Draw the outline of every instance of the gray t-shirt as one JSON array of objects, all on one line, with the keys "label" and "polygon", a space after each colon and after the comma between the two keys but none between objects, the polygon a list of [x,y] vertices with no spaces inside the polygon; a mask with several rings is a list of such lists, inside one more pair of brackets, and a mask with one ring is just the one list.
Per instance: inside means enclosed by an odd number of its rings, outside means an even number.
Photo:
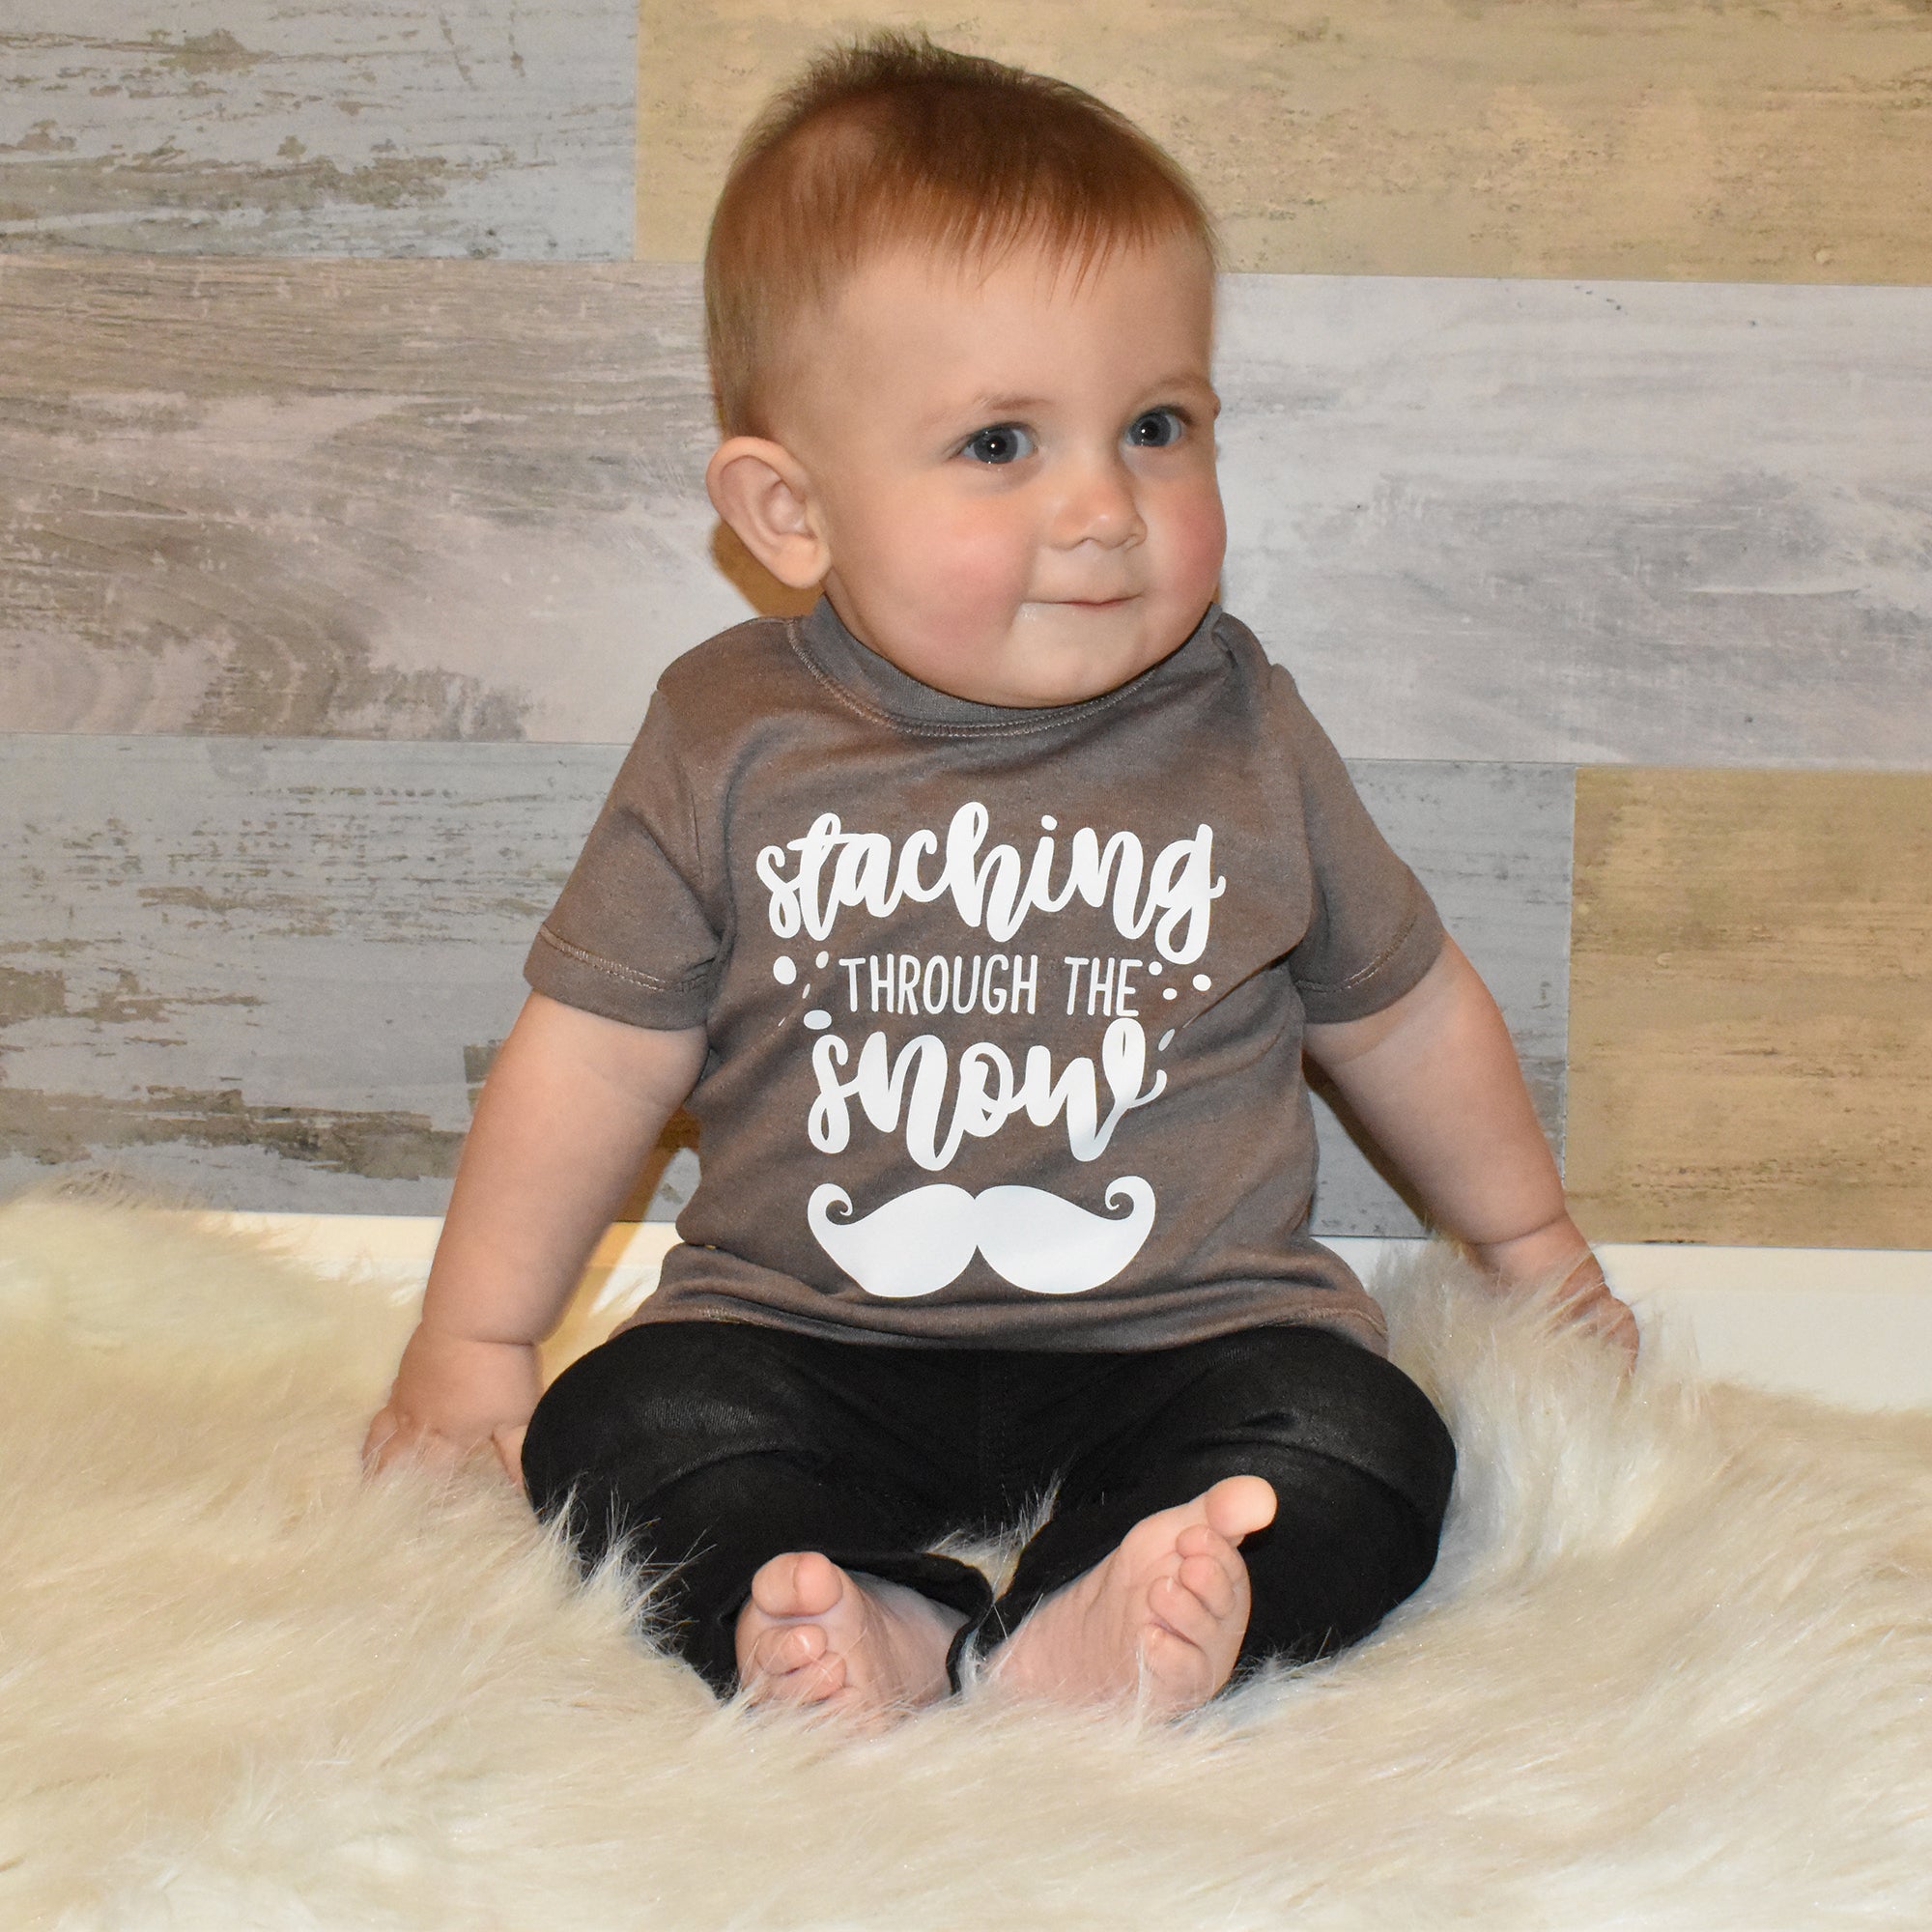
[{"label": "gray t-shirt", "polygon": [[689,1107],[701,1124],[702,1176],[643,1319],[735,1319],[853,1340],[1125,1350],[1158,1348],[1264,1322],[1319,1322],[1381,1349],[1382,1318],[1345,1264],[1308,1235],[1316,1139],[1300,1064],[1304,1022],[1353,1020],[1413,987],[1438,954],[1442,931],[1428,895],[1374,827],[1331,744],[1247,629],[1214,608],[1179,650],[1121,689],[1067,707],[1009,710],[947,696],[911,678],[857,641],[824,602],[808,618],[741,624],[673,663],[526,969],[537,991],[640,1027],[707,1029],[710,1051]]}]

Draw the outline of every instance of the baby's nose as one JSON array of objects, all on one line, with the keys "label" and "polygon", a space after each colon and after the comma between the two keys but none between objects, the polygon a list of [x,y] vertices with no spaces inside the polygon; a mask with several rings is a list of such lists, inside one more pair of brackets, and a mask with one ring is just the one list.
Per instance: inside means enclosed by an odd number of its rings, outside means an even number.
[{"label": "baby's nose", "polygon": [[1116,461],[1088,464],[1070,478],[1053,534],[1066,548],[1087,540],[1112,549],[1138,543],[1146,533],[1131,477],[1123,465]]}]

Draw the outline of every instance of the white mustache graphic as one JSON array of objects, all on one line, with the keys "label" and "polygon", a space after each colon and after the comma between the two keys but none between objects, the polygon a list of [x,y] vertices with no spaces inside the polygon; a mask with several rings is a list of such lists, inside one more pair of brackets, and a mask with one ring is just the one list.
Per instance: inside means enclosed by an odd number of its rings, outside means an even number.
[{"label": "white mustache graphic", "polygon": [[1103,1198],[1110,1208],[1124,1200],[1130,1209],[1122,1219],[1094,1214],[1045,1190],[1014,1184],[990,1187],[977,1196],[947,1182],[921,1186],[887,1202],[863,1219],[852,1220],[853,1205],[845,1190],[829,1182],[814,1188],[808,1205],[808,1223],[826,1254],[868,1293],[884,1298],[911,1298],[935,1293],[959,1276],[978,1251],[1001,1277],[1029,1293],[1057,1294],[1080,1293],[1107,1283],[1133,1260],[1152,1228],[1156,1204],[1153,1190],[1144,1178],[1129,1176],[1112,1181]]}]

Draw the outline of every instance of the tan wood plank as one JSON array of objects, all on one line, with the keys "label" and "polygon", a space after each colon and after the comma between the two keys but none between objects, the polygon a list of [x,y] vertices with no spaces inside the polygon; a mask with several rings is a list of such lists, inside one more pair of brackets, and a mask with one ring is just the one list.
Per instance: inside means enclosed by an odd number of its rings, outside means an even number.
[{"label": "tan wood plank", "polygon": [[1578,774],[1572,965],[1569,1179],[1580,1221],[1595,1238],[1810,1246],[1932,1247],[1932,775],[1586,769]]},{"label": "tan wood plank", "polygon": [[627,259],[631,253],[635,168],[634,55],[637,16],[630,0],[474,0],[436,9],[402,0],[11,0],[0,14],[0,247],[226,254],[462,255]]},{"label": "tan wood plank", "polygon": [[927,25],[944,43],[1041,69],[1089,87],[1149,128],[1194,171],[1223,223],[1235,269],[1313,272],[1918,283],[1932,281],[1932,22],[1919,0],[1157,0],[1127,10],[1104,0],[993,0],[950,16],[891,0],[859,11],[834,0],[716,0],[699,12],[644,0],[639,40],[639,255],[696,260],[733,141],[764,96],[826,40],[872,25]]}]

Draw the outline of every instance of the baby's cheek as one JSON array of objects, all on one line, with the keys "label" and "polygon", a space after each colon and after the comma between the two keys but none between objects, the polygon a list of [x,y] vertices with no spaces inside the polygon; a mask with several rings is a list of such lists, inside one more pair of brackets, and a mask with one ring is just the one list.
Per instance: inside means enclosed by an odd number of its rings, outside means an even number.
[{"label": "baby's cheek", "polygon": [[1173,573],[1177,588],[1210,596],[1220,575],[1226,551],[1226,521],[1218,492],[1197,494],[1176,507],[1172,531]]},{"label": "baby's cheek", "polygon": [[943,607],[937,614],[947,630],[962,642],[981,638],[989,630],[1004,630],[1027,595],[1032,560],[1028,548],[1004,531],[982,527],[944,532],[926,554],[926,566]]}]

